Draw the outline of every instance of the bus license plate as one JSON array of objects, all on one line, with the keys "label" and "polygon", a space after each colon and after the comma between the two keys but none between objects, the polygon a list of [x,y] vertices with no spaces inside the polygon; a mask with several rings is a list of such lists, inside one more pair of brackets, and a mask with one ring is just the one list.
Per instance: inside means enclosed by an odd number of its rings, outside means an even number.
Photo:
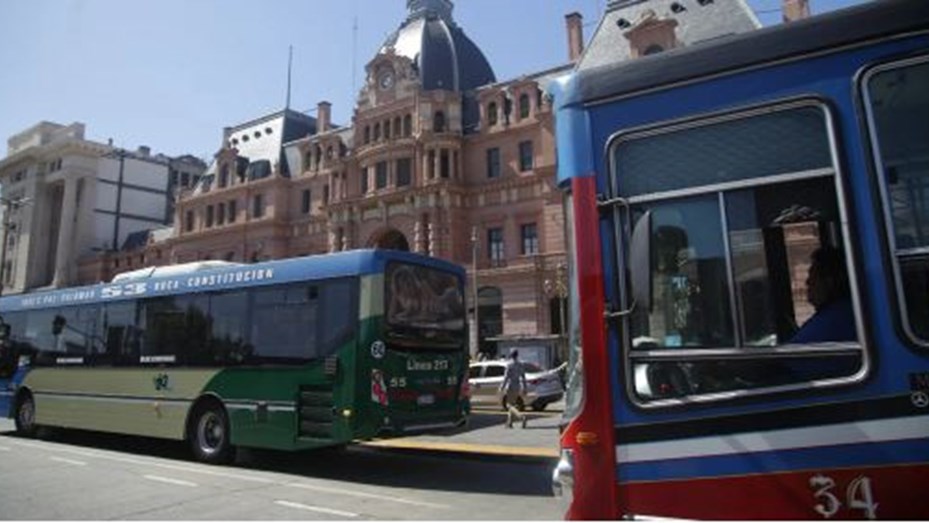
[{"label": "bus license plate", "polygon": [[434,404],[435,400],[434,395],[430,394],[420,395],[417,399],[417,405],[430,405]]}]

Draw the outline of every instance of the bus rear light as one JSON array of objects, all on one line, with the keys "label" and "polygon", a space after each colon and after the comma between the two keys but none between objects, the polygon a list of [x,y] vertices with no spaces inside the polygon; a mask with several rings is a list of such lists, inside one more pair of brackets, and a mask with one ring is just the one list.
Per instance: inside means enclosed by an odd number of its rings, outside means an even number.
[{"label": "bus rear light", "polygon": [[578,432],[575,437],[576,443],[580,446],[590,446],[597,445],[599,441],[599,438],[597,434],[593,432]]},{"label": "bus rear light", "polygon": [[471,394],[469,379],[465,378],[461,380],[460,389],[460,398],[462,399],[466,398],[470,398]]}]

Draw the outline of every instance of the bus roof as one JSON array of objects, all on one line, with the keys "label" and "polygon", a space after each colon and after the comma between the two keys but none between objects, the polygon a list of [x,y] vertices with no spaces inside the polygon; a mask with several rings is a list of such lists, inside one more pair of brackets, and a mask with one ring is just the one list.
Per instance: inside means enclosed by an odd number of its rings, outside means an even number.
[{"label": "bus roof", "polygon": [[866,41],[878,40],[886,36],[929,29],[929,0],[883,0],[868,3],[781,25],[706,42],[653,55],[603,66],[577,70],[574,74],[573,92],[565,93],[567,97],[561,105],[577,103],[592,104],[640,92],[667,88],[703,78],[731,73],[765,63],[787,60]]},{"label": "bus roof", "polygon": [[109,283],[0,297],[0,314],[20,310],[67,306],[98,302],[225,290],[246,287],[362,275],[382,272],[388,262],[393,261],[418,264],[453,273],[463,278],[464,270],[458,265],[442,260],[408,252],[385,250],[366,249],[249,264],[238,264],[205,270],[188,271],[180,274],[169,271],[163,276],[153,275],[149,277],[139,276]]}]

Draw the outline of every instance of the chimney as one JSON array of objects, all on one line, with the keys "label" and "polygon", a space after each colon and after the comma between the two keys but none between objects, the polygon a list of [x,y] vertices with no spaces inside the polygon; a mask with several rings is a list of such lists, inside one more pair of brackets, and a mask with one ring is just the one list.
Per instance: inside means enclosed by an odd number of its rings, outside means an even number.
[{"label": "chimney", "polygon": [[317,110],[317,133],[321,133],[327,131],[331,126],[331,103],[327,101],[322,101],[318,103]]},{"label": "chimney", "polygon": [[782,12],[783,22],[786,23],[797,21],[806,18],[810,16],[809,0],[783,0]]},{"label": "chimney", "polygon": [[582,16],[579,12],[573,12],[565,16],[568,42],[569,61],[573,62],[577,62],[580,58],[583,51],[584,41],[583,39]]},{"label": "chimney", "polygon": [[151,150],[149,146],[145,146],[143,145],[138,147],[138,151],[137,149],[139,155],[145,158],[149,157],[151,153]]}]

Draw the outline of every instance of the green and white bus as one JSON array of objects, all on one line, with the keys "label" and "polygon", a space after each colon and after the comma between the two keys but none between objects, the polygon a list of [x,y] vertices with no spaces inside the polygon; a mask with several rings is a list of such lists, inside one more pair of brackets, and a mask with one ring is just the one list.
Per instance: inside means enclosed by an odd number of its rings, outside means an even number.
[{"label": "green and white bus", "polygon": [[362,250],[254,264],[214,262],[151,269],[120,275],[107,284],[10,296],[0,299],[0,414],[14,418],[18,432],[29,435],[42,427],[59,427],[188,440],[197,459],[216,463],[230,460],[236,446],[297,450],[343,445],[352,441],[434,430],[464,424],[469,409],[466,374],[468,361],[462,269],[456,265],[419,255],[395,251]]}]

